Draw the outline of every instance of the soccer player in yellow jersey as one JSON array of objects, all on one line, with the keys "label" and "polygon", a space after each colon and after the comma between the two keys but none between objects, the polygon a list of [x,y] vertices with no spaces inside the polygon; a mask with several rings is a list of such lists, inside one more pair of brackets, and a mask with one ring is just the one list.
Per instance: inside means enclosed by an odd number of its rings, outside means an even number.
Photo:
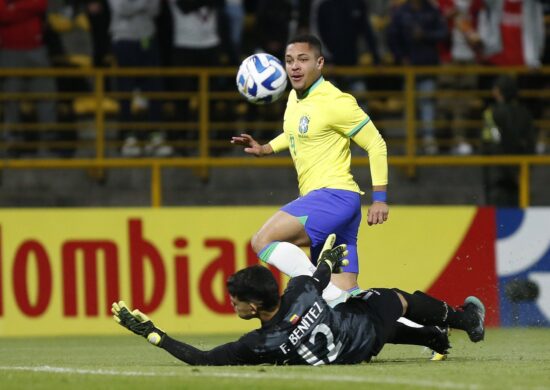
[{"label": "soccer player in yellow jersey", "polygon": [[388,181],[387,154],[385,142],[367,114],[359,107],[354,97],[341,91],[323,78],[322,71],[324,64],[321,43],[314,35],[303,35],[290,40],[286,48],[285,57],[286,71],[293,89],[289,95],[283,125],[284,132],[266,144],[261,145],[248,134],[233,137],[231,143],[245,146],[244,151],[258,157],[267,156],[289,148],[297,173],[300,193],[300,197],[281,208],[265,223],[252,239],[252,247],[262,260],[277,267],[291,277],[307,273],[311,275],[316,268],[298,246],[310,246],[312,259],[316,259],[328,235],[334,232],[338,239],[336,245],[347,244],[349,264],[341,274],[334,275],[324,297],[328,300],[333,300],[345,290],[352,294],[357,290],[358,259],[357,252],[357,235],[361,219],[361,191],[350,171],[351,156],[350,149],[350,139],[368,152],[373,186],[373,202],[368,211],[367,221],[369,225],[380,224],[387,220],[389,210],[386,201],[386,189]]}]

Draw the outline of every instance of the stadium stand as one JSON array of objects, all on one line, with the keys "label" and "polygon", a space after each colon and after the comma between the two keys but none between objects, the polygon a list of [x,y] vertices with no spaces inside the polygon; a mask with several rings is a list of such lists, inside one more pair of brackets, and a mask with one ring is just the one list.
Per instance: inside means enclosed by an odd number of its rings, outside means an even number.
[{"label": "stadium stand", "polygon": [[[63,38],[57,57],[52,56],[53,68],[18,69],[0,68],[0,77],[17,76],[42,76],[55,80],[58,91],[54,94],[27,92],[4,94],[1,99],[2,112],[8,100],[19,100],[32,119],[36,101],[56,101],[57,123],[22,122],[11,127],[11,131],[23,134],[43,133],[53,130],[62,136],[27,140],[21,147],[36,150],[33,156],[23,154],[20,158],[8,155],[6,138],[0,140],[2,186],[0,206],[28,206],[55,205],[66,206],[127,205],[229,204],[245,202],[249,204],[276,204],[295,196],[295,179],[288,157],[257,160],[248,158],[228,143],[231,135],[250,130],[258,140],[267,141],[280,130],[284,99],[268,106],[253,106],[243,101],[234,88],[235,66],[196,68],[166,67],[169,56],[161,46],[162,68],[116,68],[102,49],[101,61],[96,59],[97,36],[83,40],[87,49],[78,54],[66,42],[68,33],[94,33],[97,21],[92,15],[109,12],[102,1],[90,1],[86,8],[71,9],[61,6],[50,13],[48,20],[53,30]],[[550,157],[544,153],[550,137],[550,109],[547,105],[550,67],[543,65],[534,72],[523,66],[493,67],[477,65],[434,67],[394,66],[392,56],[385,42],[380,42],[382,65],[372,66],[373,59],[363,51],[356,67],[330,67],[327,72],[328,78],[364,81],[367,87],[352,92],[376,122],[388,144],[391,168],[392,202],[408,204],[487,204],[482,187],[483,166],[508,164],[519,167],[519,205],[547,205],[550,197],[543,183],[548,181]],[[429,124],[422,122],[417,109],[423,98],[449,103],[453,99],[475,103],[477,113],[487,106],[491,96],[491,83],[481,83],[474,89],[439,88],[432,92],[420,92],[415,89],[416,80],[426,75],[443,76],[470,75],[491,80],[501,74],[514,74],[527,81],[519,96],[532,107],[538,135],[537,154],[520,156],[483,156],[481,134],[483,123],[482,115],[453,118],[438,114]],[[133,159],[120,157],[121,140],[117,135],[121,131],[148,132],[151,126],[136,115],[136,121],[121,123],[117,120],[120,108],[119,101],[129,98],[136,113],[147,108],[151,101],[162,101],[162,120],[154,126],[166,133],[169,143],[177,152],[173,157],[163,159],[148,157]],[[163,77],[166,89],[158,92],[114,92],[113,82],[120,76],[147,77]],[[254,37],[258,30],[256,7],[244,0],[245,17],[241,21],[243,30],[241,56],[258,48]],[[379,2],[373,1],[370,15],[376,35],[380,40],[385,36],[391,10],[403,2]],[[423,156],[421,131],[427,124],[435,130],[439,155]],[[473,151],[469,156],[453,156],[454,136],[451,130],[460,127]],[[354,172],[362,183],[367,183],[367,158],[357,149]],[[288,26],[298,31],[309,23],[302,10],[289,9],[294,22]],[[197,88],[189,91],[174,90],[168,86],[181,77],[192,79]],[[164,23],[171,16],[164,2],[161,14]],[[220,64],[230,64],[232,60],[222,56]],[[269,185],[257,177],[269,175]],[[159,29],[159,35],[167,37],[165,27]],[[189,136],[170,137],[185,131]],[[169,47],[169,38],[160,40]],[[548,58],[548,50],[543,56],[543,61]],[[183,117],[178,112],[190,113]]]}]

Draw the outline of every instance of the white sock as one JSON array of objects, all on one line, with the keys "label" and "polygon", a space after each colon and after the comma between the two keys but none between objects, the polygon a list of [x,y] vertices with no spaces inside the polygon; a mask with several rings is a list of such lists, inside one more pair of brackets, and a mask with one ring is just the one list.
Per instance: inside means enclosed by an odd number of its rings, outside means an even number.
[{"label": "white sock", "polygon": [[329,304],[329,306],[333,307],[339,303],[346,301],[350,296],[348,292],[339,288],[330,281],[327,287],[323,291],[322,296],[325,301]]},{"label": "white sock", "polygon": [[[273,242],[260,252],[259,256],[261,260],[275,267],[290,277],[294,277],[302,275],[307,275],[311,276],[315,272],[316,268],[311,262],[305,253],[297,246],[288,242]],[[332,301],[342,296],[346,292],[337,287],[330,281],[328,285],[323,292],[323,297],[327,302]]]},{"label": "white sock", "polygon": [[301,275],[312,275],[316,268],[310,261],[306,254],[297,246],[288,242],[272,242],[260,252],[259,256],[262,261],[274,266],[282,272],[292,278],[293,277]]}]

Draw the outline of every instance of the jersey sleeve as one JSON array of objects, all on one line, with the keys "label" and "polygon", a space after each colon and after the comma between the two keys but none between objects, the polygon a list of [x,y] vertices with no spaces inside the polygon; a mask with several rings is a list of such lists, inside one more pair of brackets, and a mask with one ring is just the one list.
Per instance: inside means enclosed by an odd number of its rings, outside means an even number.
[{"label": "jersey sleeve", "polygon": [[290,279],[285,290],[285,294],[289,294],[291,296],[298,296],[302,291],[305,284],[311,283],[315,288],[320,296],[325,288],[326,288],[330,280],[331,275],[331,271],[329,267],[324,263],[318,265],[316,270],[312,276],[304,275],[297,276]]},{"label": "jersey sleeve", "polygon": [[370,121],[351,137],[355,143],[368,152],[370,164],[372,182],[373,186],[380,186],[388,184],[387,146],[384,140],[372,121]]},{"label": "jersey sleeve", "polygon": [[217,366],[230,365],[248,365],[259,364],[256,354],[252,351],[242,339],[221,345],[208,351],[200,350],[186,343],[174,339],[165,334],[159,346],[178,359],[190,365],[213,365]]},{"label": "jersey sleeve", "polygon": [[280,152],[289,148],[289,145],[288,140],[285,134],[281,133],[275,138],[269,142],[269,144],[272,148],[274,153],[276,153]]},{"label": "jersey sleeve", "polygon": [[337,104],[333,105],[333,111],[334,125],[337,131],[351,138],[360,146],[367,151],[369,156],[372,184],[374,186],[388,185],[387,147],[385,142],[367,114],[359,107],[355,98],[348,94],[341,94],[337,99]]},{"label": "jersey sleeve", "polygon": [[331,269],[327,263],[323,261],[324,262],[320,262],[312,276],[315,286],[322,296],[322,291],[327,287],[330,281],[332,273]]},{"label": "jersey sleeve", "polygon": [[342,93],[336,98],[336,102],[331,102],[331,121],[334,129],[350,138],[359,131],[370,121],[369,117],[359,106],[355,98],[349,94]]}]

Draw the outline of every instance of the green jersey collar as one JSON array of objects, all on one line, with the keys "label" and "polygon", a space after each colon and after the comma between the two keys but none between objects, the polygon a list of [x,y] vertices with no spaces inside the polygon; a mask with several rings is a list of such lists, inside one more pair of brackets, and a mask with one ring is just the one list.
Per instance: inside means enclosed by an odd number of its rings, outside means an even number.
[{"label": "green jersey collar", "polygon": [[325,80],[323,76],[320,76],[305,92],[302,96],[298,97],[298,99],[302,100],[304,99]]}]

